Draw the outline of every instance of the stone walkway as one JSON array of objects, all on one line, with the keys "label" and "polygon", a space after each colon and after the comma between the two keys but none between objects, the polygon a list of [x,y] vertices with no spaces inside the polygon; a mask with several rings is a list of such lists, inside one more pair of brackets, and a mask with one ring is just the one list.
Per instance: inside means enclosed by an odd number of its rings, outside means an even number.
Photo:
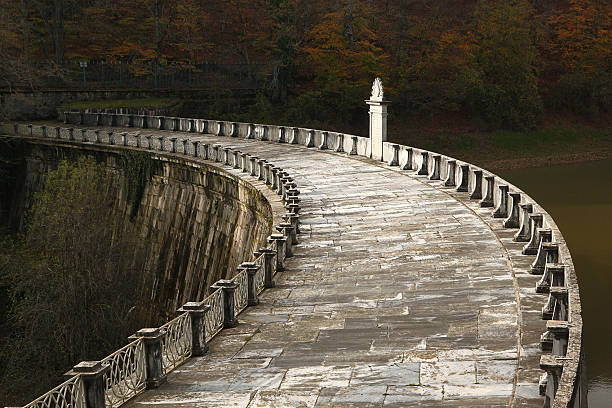
[{"label": "stone walkway", "polygon": [[[199,139],[229,146],[254,154],[288,170],[296,179],[302,200],[300,244],[294,248],[295,257],[287,260],[286,271],[276,277],[277,286],[260,294],[261,304],[240,314],[238,328],[223,330],[211,343],[208,355],[190,360],[169,375],[167,383],[158,389],[148,391],[131,402],[131,407],[280,407],[527,406],[543,406],[538,391],[539,337],[545,326],[539,315],[545,298],[533,292],[536,279],[524,271],[533,258],[520,255],[520,245],[510,241],[514,231],[502,228],[501,221],[490,217],[491,209],[481,209],[464,194],[420,176],[362,158],[277,143],[208,136]],[[228,172],[244,175],[224,166]],[[179,137],[195,135],[174,133]],[[163,133],[147,129],[146,133]]]}]

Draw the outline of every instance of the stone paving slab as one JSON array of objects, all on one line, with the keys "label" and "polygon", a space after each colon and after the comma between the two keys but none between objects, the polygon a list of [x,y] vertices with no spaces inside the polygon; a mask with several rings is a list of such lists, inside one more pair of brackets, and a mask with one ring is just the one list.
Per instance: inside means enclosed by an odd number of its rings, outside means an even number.
[{"label": "stone paving slab", "polygon": [[[500,220],[491,218],[491,209],[482,209],[466,195],[423,177],[359,157],[283,144],[176,132],[172,135],[230,146],[254,154],[288,170],[296,180],[302,201],[300,244],[294,248],[295,256],[286,261],[286,271],[276,276],[277,286],[262,293],[259,306],[247,308],[239,317],[240,326],[223,331],[211,341],[208,355],[191,359],[168,376],[168,383],[135,398],[129,406],[183,407],[259,407],[540,406],[544,403],[538,393],[539,334],[545,330],[539,314],[544,299],[532,289],[537,278],[526,272],[531,260],[520,253],[520,245],[511,241],[513,232],[503,228]],[[219,166],[234,174],[251,178],[229,167]],[[171,134],[165,131],[148,130],[142,133]]]}]

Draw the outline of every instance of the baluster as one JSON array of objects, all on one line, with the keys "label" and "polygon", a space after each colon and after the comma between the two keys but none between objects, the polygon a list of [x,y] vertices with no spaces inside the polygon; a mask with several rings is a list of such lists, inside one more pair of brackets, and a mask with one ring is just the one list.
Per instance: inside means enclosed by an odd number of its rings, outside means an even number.
[{"label": "baluster", "polygon": [[521,225],[519,231],[513,236],[513,241],[518,242],[528,242],[530,238],[531,234],[530,225],[531,225],[529,216],[533,211],[533,204],[530,203],[520,204],[522,214],[521,221]]},{"label": "baluster", "polygon": [[[546,354],[540,357],[540,368],[546,372],[546,380],[542,382],[545,384],[543,394],[545,397],[544,407],[552,407],[553,402],[557,391],[559,382],[563,368],[563,363],[555,358],[555,356]],[[542,385],[540,389],[542,393]]]},{"label": "baluster", "polygon": [[508,202],[508,197],[509,185],[500,185],[498,186],[500,193],[500,200],[498,206],[494,212],[493,215],[494,218],[503,218],[507,217],[508,213],[508,208],[507,210]]},{"label": "baluster", "polygon": [[255,139],[255,125],[251,123],[248,126],[247,132],[246,139]]},{"label": "baluster", "polygon": [[503,224],[504,228],[519,228],[519,206],[521,198],[521,193],[510,193],[511,203],[511,210],[510,214]]},{"label": "baluster", "polygon": [[544,243],[550,243],[552,240],[552,230],[543,228],[538,228],[537,235],[538,246],[536,258],[535,259],[531,266],[530,273],[534,275],[543,275],[546,263],[546,254],[545,250],[543,246]]},{"label": "baluster", "polygon": [[543,226],[543,214],[529,214],[531,236],[529,241],[523,248],[522,253],[525,255],[536,255],[539,249],[540,241],[540,235],[538,229]]},{"label": "baluster", "polygon": [[480,207],[486,208],[495,206],[494,205],[494,193],[495,177],[493,176],[486,176],[485,179],[487,183],[487,188],[485,196],[479,203]]},{"label": "baluster", "polygon": [[422,159],[421,162],[421,166],[418,172],[417,171],[417,175],[428,175],[428,152],[423,151],[421,154]]},{"label": "baluster", "polygon": [[327,150],[328,148],[328,132],[326,131],[322,131],[324,132],[321,132],[322,139],[321,144],[319,147],[320,150]]},{"label": "baluster", "polygon": [[455,187],[456,185],[456,161],[454,160],[449,160],[447,163],[447,177],[444,184],[447,187]]},{"label": "baluster", "polygon": [[349,154],[350,155],[357,155],[358,153],[358,138],[357,136],[353,136],[351,137],[352,145],[351,150]]},{"label": "baluster", "polygon": [[472,191],[470,195],[470,199],[477,200],[483,199],[482,198],[482,182],[483,174],[482,170],[473,170],[474,178],[474,186]]},{"label": "baluster", "polygon": [[341,133],[337,135],[337,146],[335,151],[339,153],[343,153],[344,151],[344,134]]},{"label": "baluster", "polygon": [[261,128],[261,141],[268,141],[269,139],[269,127],[266,125],[262,125]]},{"label": "baluster", "polygon": [[392,152],[392,156],[388,163],[389,166],[398,166],[399,164],[399,145],[395,144],[391,144]]},{"label": "baluster", "polygon": [[469,174],[470,170],[469,165],[465,164],[467,165],[462,165],[460,166],[461,174],[460,183],[456,189],[457,192],[466,192],[468,191],[469,181]]},{"label": "baluster", "polygon": [[546,252],[546,265],[544,271],[540,280],[536,284],[536,293],[547,293],[550,291],[551,279],[551,268],[549,268],[549,264],[556,264],[558,261],[558,243],[546,242],[548,243],[542,243],[543,250]]},{"label": "baluster", "polygon": [[310,148],[315,147],[315,140],[314,142],[315,131],[313,130],[309,130],[308,133],[308,138],[307,142],[306,147]]},{"label": "baluster", "polygon": [[439,155],[434,155],[433,157],[432,155],[433,163],[433,168],[430,176],[429,177],[430,180],[440,180],[441,166],[441,156]]},{"label": "baluster", "polygon": [[293,128],[291,137],[290,144],[299,144],[299,129],[297,128]]},{"label": "baluster", "polygon": [[412,148],[406,148],[406,159],[404,163],[400,168],[402,170],[412,170],[413,168],[413,152]]}]

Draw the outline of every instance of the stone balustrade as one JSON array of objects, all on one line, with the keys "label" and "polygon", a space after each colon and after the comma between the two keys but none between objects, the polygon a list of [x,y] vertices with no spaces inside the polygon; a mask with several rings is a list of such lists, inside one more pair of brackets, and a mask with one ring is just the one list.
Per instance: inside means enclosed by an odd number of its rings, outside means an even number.
[{"label": "stone balustrade", "polygon": [[[548,319],[547,330],[542,336],[542,355],[540,366],[544,373],[539,384],[547,407],[579,407],[585,403],[584,354],[582,343],[582,318],[577,278],[568,248],[552,217],[524,192],[488,171],[450,157],[418,148],[382,142],[382,161],[402,171],[410,171],[414,176],[434,180],[442,187],[466,193],[469,199],[477,200],[481,207],[492,209],[491,216],[502,219],[504,228],[515,230],[514,240],[525,243],[523,254],[535,257],[531,272],[543,275],[536,289],[543,294],[543,318]],[[65,123],[95,126],[116,126],[157,129],[195,133],[207,133],[279,143],[295,144],[327,151],[370,157],[370,139],[364,137],[304,128],[196,119],[110,113],[64,112]],[[271,235],[268,239],[269,247],[262,249],[255,262],[262,265],[263,287],[271,287],[273,274],[268,270],[280,271],[284,269],[284,258],[291,255],[291,244],[297,242],[299,211],[299,197],[294,192],[293,180],[282,170],[269,164],[260,164],[259,159],[243,152],[235,152],[225,156],[227,164],[254,176],[259,176],[286,201],[287,222],[277,227],[281,233]],[[2,132],[37,137],[57,138],[79,142],[109,143],[109,138],[97,131],[70,132],[66,129],[55,128],[51,132],[43,126],[18,125],[4,126]],[[209,146],[194,144],[190,153],[194,157],[205,159],[218,159],[218,155],[209,151]],[[149,139],[149,150],[168,150],[163,145],[152,147]],[[266,174],[262,174],[265,168],[269,169]]]}]

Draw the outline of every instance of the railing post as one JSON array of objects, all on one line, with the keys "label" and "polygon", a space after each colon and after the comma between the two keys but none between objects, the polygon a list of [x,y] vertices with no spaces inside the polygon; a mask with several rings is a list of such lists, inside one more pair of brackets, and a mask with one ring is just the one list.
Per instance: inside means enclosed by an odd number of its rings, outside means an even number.
[{"label": "railing post", "polygon": [[550,243],[552,240],[552,232],[550,229],[538,228],[537,232],[538,238],[538,246],[536,258],[531,266],[530,273],[534,275],[543,275],[546,264],[546,254],[542,243]]},{"label": "railing post", "polygon": [[221,289],[223,293],[224,311],[224,328],[232,328],[238,326],[238,321],[235,315],[234,293],[239,284],[232,280],[220,280],[210,287],[213,289]]},{"label": "railing post", "polygon": [[383,148],[384,144],[387,140],[387,112],[389,101],[384,100],[384,94],[382,82],[380,78],[375,78],[372,88],[370,99],[365,101],[368,106],[369,104],[369,128],[370,148],[369,157],[375,160],[383,160]]},{"label": "railing post", "polygon": [[248,306],[254,306],[259,304],[257,289],[256,274],[260,267],[260,266],[254,263],[250,262],[245,262],[239,265],[239,269],[245,269],[247,274],[248,291],[247,289],[248,299]]},{"label": "railing post", "polygon": [[286,128],[281,126],[280,128],[279,126],[279,136],[278,143],[286,143]]},{"label": "railing post", "polygon": [[421,166],[418,172],[417,171],[417,175],[428,175],[428,159],[429,153],[424,151],[422,152],[421,153],[421,158],[422,158],[421,162]]},{"label": "railing post", "polygon": [[398,166],[399,164],[399,145],[395,144],[391,145],[392,150],[392,154],[391,158],[388,163],[389,166]]},{"label": "railing post", "polygon": [[315,147],[314,137],[315,133],[315,131],[311,129],[311,130],[308,131],[308,139],[306,145],[306,147],[310,148]]},{"label": "railing post", "polygon": [[267,162],[267,160],[263,159],[259,159],[258,162],[258,180],[265,181],[266,176],[265,173],[265,165]]},{"label": "railing post", "polygon": [[299,226],[299,216],[300,215],[287,212],[283,215],[283,219],[287,222],[290,222],[295,228],[296,234],[300,234],[301,232]]},{"label": "railing post", "polygon": [[208,346],[205,340],[206,339],[205,318],[206,314],[211,307],[202,303],[204,302],[188,302],[178,309],[179,313],[189,312],[191,322],[192,346],[192,356],[203,356],[208,350]]},{"label": "railing post", "polygon": [[547,330],[551,333],[553,338],[553,342],[551,351],[552,355],[563,356],[567,355],[567,348],[569,332],[569,322],[561,320],[548,320],[546,326]]},{"label": "railing post", "polygon": [[223,147],[224,155],[224,164],[228,166],[230,166],[230,152],[232,149],[232,147]]},{"label": "railing post", "polygon": [[240,169],[240,163],[241,151],[237,150],[233,150],[233,158],[234,162],[233,163],[233,168],[236,169]]},{"label": "railing post", "polygon": [[473,190],[470,195],[470,199],[478,200],[482,199],[482,184],[483,174],[482,170],[473,170],[474,178],[474,183]]},{"label": "railing post", "polygon": [[546,254],[546,265],[544,269],[544,272],[540,280],[537,282],[535,287],[536,293],[546,293],[550,292],[551,280],[552,274],[549,265],[554,266],[554,264],[558,263],[558,244],[550,242],[544,243],[541,244]]},{"label": "railing post", "polygon": [[264,288],[270,288],[275,287],[275,283],[273,279],[274,274],[274,270],[273,259],[276,255],[276,251],[272,249],[268,248],[260,248],[259,252],[263,258],[262,266],[264,270]]},{"label": "railing post", "polygon": [[299,128],[293,128],[292,130],[290,144],[299,144]]},{"label": "railing post", "polygon": [[351,146],[351,150],[349,153],[349,155],[357,155],[358,153],[358,137],[356,136],[352,136],[351,139],[352,143]]},{"label": "railing post", "polygon": [[407,148],[406,151],[406,160],[403,165],[401,165],[400,169],[403,170],[412,170],[413,168],[412,164],[413,158],[413,152],[412,148]]},{"label": "railing post", "polygon": [[468,191],[469,181],[469,165],[465,164],[460,166],[461,172],[460,183],[458,187],[456,189],[457,192],[466,192]]},{"label": "railing post", "polygon": [[521,193],[510,193],[511,201],[511,209],[510,214],[503,224],[504,228],[519,228],[519,206],[521,198]]},{"label": "railing post", "polygon": [[279,224],[276,228],[279,232],[283,234],[284,237],[286,237],[286,243],[285,247],[286,251],[285,253],[285,257],[288,258],[293,256],[292,245],[297,244],[297,239],[293,240],[296,236],[295,229],[292,224],[287,222],[284,222]]},{"label": "railing post", "polygon": [[518,242],[528,242],[531,235],[529,215],[533,212],[533,204],[529,203],[524,204],[520,204],[521,212],[522,212],[521,223],[520,228],[513,238],[513,241]]},{"label": "railing post", "polygon": [[321,134],[322,138],[321,144],[319,147],[320,150],[327,150],[328,148],[328,133],[327,131],[323,131]]},{"label": "railing post", "polygon": [[269,139],[269,127],[266,125],[262,125],[261,128],[261,141],[268,141]]},{"label": "railing post", "polygon": [[284,260],[286,251],[285,247],[287,239],[285,238],[283,234],[272,234],[267,239],[269,244],[273,244],[276,254],[276,271],[284,271]]},{"label": "railing post", "polygon": [[479,203],[480,207],[486,208],[487,207],[493,207],[494,205],[494,191],[495,177],[490,175],[485,177],[485,179],[487,183],[487,187],[486,191],[485,196]]},{"label": "railing post", "polygon": [[258,157],[256,156],[251,156],[250,159],[250,164],[251,162],[250,168],[250,172],[249,174],[254,177],[257,175],[257,171],[256,169]]},{"label": "railing post", "polygon": [[339,153],[343,153],[344,151],[344,134],[340,133],[341,134],[337,134],[337,146],[335,150],[335,151]]},{"label": "railing post", "polygon": [[255,125],[251,123],[247,125],[249,126],[248,127],[247,132],[246,139],[255,139]]},{"label": "railing post", "polygon": [[157,388],[167,381],[167,377],[163,370],[162,343],[167,333],[159,331],[159,328],[143,328],[130,337],[131,340],[142,338],[144,344],[146,368],[146,389],[152,389]]},{"label": "railing post", "polygon": [[432,172],[429,178],[431,180],[440,180],[440,175],[441,171],[440,166],[441,168],[441,156],[439,155],[435,155],[432,157],[433,161],[433,165]]},{"label": "railing post", "polygon": [[540,391],[545,397],[544,407],[548,408],[552,406],[557,391],[563,368],[563,364],[562,361],[557,360],[556,356],[547,354],[540,357],[540,368],[546,372],[546,379],[540,383]]},{"label": "railing post", "polygon": [[530,230],[531,234],[528,243],[524,246],[522,250],[522,254],[527,255],[534,255],[538,253],[540,241],[539,240],[540,235],[539,234],[538,229],[543,226],[543,214],[530,214],[529,217],[530,226]]},{"label": "railing post", "polygon": [[71,376],[80,375],[82,380],[84,389],[85,403],[87,408],[105,408],[105,395],[106,385],[104,375],[110,370],[110,366],[102,366],[101,362],[97,361],[82,361],[65,374]]},{"label": "railing post", "polygon": [[499,185],[498,188],[500,192],[500,200],[498,205],[496,209],[493,214],[493,218],[503,218],[507,217],[508,213],[507,205],[508,201],[508,197],[509,185]]}]

